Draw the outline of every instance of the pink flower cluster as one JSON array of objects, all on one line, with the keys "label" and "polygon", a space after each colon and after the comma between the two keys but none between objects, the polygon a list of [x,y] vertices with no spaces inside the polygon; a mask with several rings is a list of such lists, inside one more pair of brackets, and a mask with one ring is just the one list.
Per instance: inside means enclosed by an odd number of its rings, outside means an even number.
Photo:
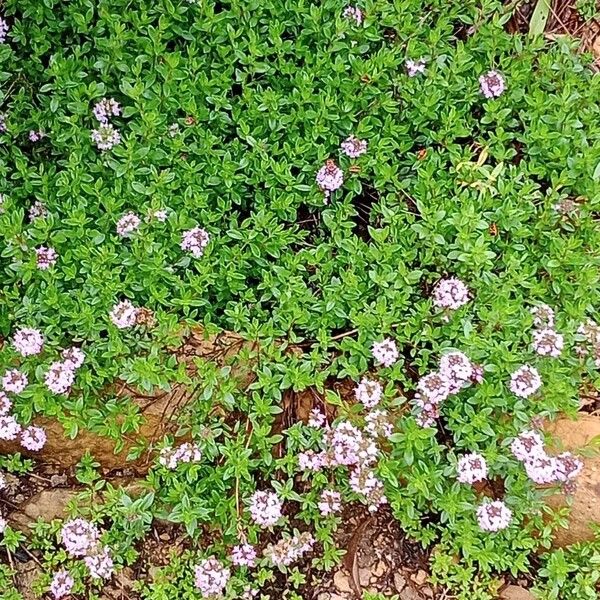
[{"label": "pink flower cluster", "polygon": [[411,59],[407,59],[405,64],[407,71],[409,77],[413,77],[419,74],[424,74],[426,64],[424,59],[420,59],[416,61]]},{"label": "pink flower cluster", "polygon": [[163,448],[160,452],[159,459],[159,463],[169,469],[173,470],[177,468],[179,464],[183,463],[200,462],[202,455],[200,448],[194,443],[185,442],[176,448],[170,447]]},{"label": "pink flower cluster", "polygon": [[317,172],[316,181],[319,187],[324,193],[324,202],[327,203],[330,194],[338,189],[343,185],[344,179],[343,171],[336,165],[335,161],[328,159],[323,167]]},{"label": "pink flower cluster", "polygon": [[366,414],[365,419],[365,431],[373,438],[386,438],[393,434],[393,424],[387,411],[376,409]]},{"label": "pink flower cluster", "polygon": [[9,30],[10,29],[8,24],[6,20],[2,17],[0,17],[0,43],[5,43]]},{"label": "pink flower cluster", "polygon": [[231,560],[234,565],[238,566],[255,567],[257,555],[255,548],[251,544],[244,543],[245,544],[240,544],[233,547],[231,553]]},{"label": "pink flower cluster", "polygon": [[203,256],[204,251],[210,240],[210,237],[207,231],[200,227],[196,227],[183,233],[181,245],[181,249],[185,251],[189,251],[195,258],[199,258]]},{"label": "pink flower cluster", "polygon": [[32,328],[22,328],[16,332],[13,338],[13,347],[24,357],[40,354],[44,345],[44,339],[40,331]]},{"label": "pink flower cluster", "polygon": [[539,355],[554,357],[554,358],[559,357],[564,346],[564,340],[563,336],[552,329],[541,329],[533,332],[533,348]]},{"label": "pink flower cluster", "polygon": [[11,441],[17,438],[20,433],[22,429],[20,424],[16,420],[13,416],[8,415],[0,416],[0,440]]},{"label": "pink flower cluster", "polygon": [[324,490],[321,494],[320,499],[318,503],[318,507],[320,512],[323,516],[327,516],[339,512],[341,509],[341,497],[340,493],[332,490]]},{"label": "pink flower cluster", "polygon": [[114,564],[111,555],[110,547],[105,546],[103,547],[97,547],[90,553],[84,556],[84,563],[88,568],[90,575],[93,579],[109,579],[112,575],[114,571]]},{"label": "pink flower cluster", "polygon": [[141,220],[139,216],[133,212],[129,211],[119,219],[116,225],[116,230],[117,234],[121,237],[128,237],[139,228],[141,224]]},{"label": "pink flower cluster", "polygon": [[82,518],[76,518],[63,524],[61,532],[61,538],[63,546],[72,557],[81,557],[85,555],[97,545],[100,535],[98,528],[92,523]]},{"label": "pink flower cluster", "polygon": [[351,158],[357,158],[363,154],[367,152],[367,148],[368,144],[366,140],[361,140],[352,135],[345,140],[341,143],[341,149],[343,153],[347,156]]},{"label": "pink flower cluster", "polygon": [[45,205],[39,201],[35,201],[33,205],[29,208],[28,216],[30,221],[33,221],[37,219],[45,218],[48,214]]},{"label": "pink flower cluster", "polygon": [[0,473],[0,491],[6,488],[7,487],[7,483],[5,475],[1,472]]},{"label": "pink flower cluster", "polygon": [[511,451],[517,460],[523,463],[528,477],[535,483],[541,485],[559,482],[564,483],[572,482],[580,473],[584,467],[582,461],[568,452],[563,453],[555,457],[549,456],[546,452],[543,440],[540,434],[532,430],[526,430],[511,442]]},{"label": "pink flower cluster", "polygon": [[355,389],[355,396],[358,402],[360,402],[367,408],[372,408],[378,404],[379,404],[383,394],[383,389],[380,383],[369,379],[364,377]]},{"label": "pink flower cluster", "polygon": [[275,544],[269,544],[264,551],[264,556],[270,560],[276,566],[288,566],[300,559],[303,555],[311,550],[314,544],[314,539],[310,533],[306,532],[287,538],[283,538]]},{"label": "pink flower cluster", "polygon": [[44,429],[36,426],[30,426],[22,430],[20,440],[23,447],[30,451],[38,451],[42,449],[47,441],[47,437]]},{"label": "pink flower cluster", "polygon": [[596,367],[600,369],[600,328],[595,321],[588,319],[585,323],[581,323],[577,331],[580,336],[583,336],[586,346],[578,346],[577,351],[580,356],[586,356],[591,352]]},{"label": "pink flower cluster", "polygon": [[109,315],[112,322],[118,329],[123,329],[132,327],[136,325],[139,311],[128,299],[121,301],[114,305]]},{"label": "pink flower cluster", "polygon": [[501,74],[494,70],[492,70],[480,76],[479,80],[481,93],[488,99],[498,97],[505,91],[505,81]]},{"label": "pink flower cluster", "polygon": [[554,327],[555,318],[555,314],[552,308],[545,304],[541,304],[530,309],[534,319],[534,326],[541,329],[552,328]]},{"label": "pink flower cluster", "polygon": [[554,326],[555,314],[550,306],[542,304],[531,309],[534,319],[534,325],[536,329],[533,333],[533,350],[542,356],[559,357],[564,347],[564,340],[563,336],[555,331]]},{"label": "pink flower cluster", "polygon": [[451,351],[442,356],[440,360],[440,369],[422,377],[417,384],[418,391],[415,397],[414,401],[418,411],[417,422],[422,427],[432,427],[439,416],[440,406],[449,396],[457,393],[471,383],[480,383],[483,378],[483,372],[481,367],[472,364],[469,358],[463,353],[456,351]]},{"label": "pink flower cluster", "polygon": [[114,569],[110,548],[100,543],[100,531],[94,524],[82,518],[75,518],[63,524],[61,532],[61,537],[62,543],[69,555],[74,558],[78,558],[83,557],[85,563],[88,568],[91,577],[95,579],[107,579],[111,577]]},{"label": "pink flower cluster", "polygon": [[364,464],[360,464],[351,471],[349,483],[354,492],[362,496],[366,499],[369,511],[374,512],[378,510],[380,506],[387,503],[387,499],[384,492],[384,486],[382,482],[376,475],[372,469],[366,468]]},{"label": "pink flower cluster", "polygon": [[8,522],[2,516],[0,512],[0,535],[4,534],[5,531],[8,525]]},{"label": "pink flower cluster", "polygon": [[120,133],[114,128],[112,124],[100,124],[97,129],[92,130],[91,135],[91,139],[96,145],[98,149],[103,151],[112,149],[112,148],[120,143],[121,139]]},{"label": "pink flower cluster", "polygon": [[70,391],[75,379],[75,370],[73,367],[72,363],[64,361],[55,361],[50,366],[45,375],[44,382],[47,388],[52,392],[56,394],[66,394]]},{"label": "pink flower cluster", "polygon": [[488,471],[486,460],[483,456],[477,453],[470,453],[459,458],[457,465],[457,478],[459,482],[464,483],[471,484],[482,481],[487,477]]},{"label": "pink flower cluster", "polygon": [[120,115],[121,111],[120,105],[112,98],[104,98],[96,103],[93,109],[94,115],[99,122],[106,125],[112,117]]},{"label": "pink flower cluster", "polygon": [[504,529],[508,527],[512,519],[512,511],[501,501],[484,501],[477,509],[476,514],[479,525],[483,531],[496,532]]},{"label": "pink flower cluster", "polygon": [[347,6],[343,12],[343,17],[354,21],[357,25],[361,25],[363,21],[363,14],[360,8],[353,6]]},{"label": "pink flower cluster", "polygon": [[282,516],[282,511],[283,503],[276,493],[268,491],[256,491],[251,498],[249,508],[251,517],[254,522],[262,527],[270,527],[276,525]]},{"label": "pink flower cluster", "polygon": [[389,337],[380,342],[374,342],[372,348],[372,354],[376,364],[386,367],[390,367],[399,359],[399,353],[395,341]]},{"label": "pink flower cluster", "polygon": [[316,429],[320,429],[324,427],[327,422],[326,415],[318,409],[316,408],[311,410],[308,421],[308,425]]},{"label": "pink flower cluster", "polygon": [[36,258],[37,268],[41,270],[47,270],[51,267],[55,265],[57,261],[58,255],[54,249],[49,247],[41,246],[35,250],[36,254]]},{"label": "pink flower cluster", "polygon": [[120,105],[113,99],[104,98],[94,106],[93,111],[94,115],[99,122],[99,125],[97,129],[92,130],[91,136],[92,140],[100,150],[110,150],[116,145],[120,143],[121,139],[120,133],[109,123],[110,117],[117,116],[121,113]]},{"label": "pink flower cluster", "polygon": [[9,413],[12,407],[12,402],[9,398],[4,392],[0,392],[0,416],[3,416]]},{"label": "pink flower cluster", "polygon": [[455,277],[443,279],[436,285],[433,294],[433,302],[437,307],[450,310],[456,310],[468,302],[470,298],[468,289],[464,283],[459,279]]},{"label": "pink flower cluster", "polygon": [[201,561],[194,569],[195,575],[195,585],[205,597],[222,596],[230,578],[230,571],[219,561],[214,556]]},{"label": "pink flower cluster", "polygon": [[509,387],[512,393],[522,398],[527,398],[536,392],[541,387],[542,383],[541,377],[536,369],[529,365],[523,365],[516,370],[511,376]]},{"label": "pink flower cluster", "polygon": [[55,573],[50,586],[50,592],[56,600],[64,597],[70,594],[75,583],[74,579],[67,570],[61,569]]},{"label": "pink flower cluster", "polygon": [[25,389],[28,384],[28,379],[25,373],[22,372],[17,369],[9,369],[4,375],[2,379],[2,386],[4,391],[16,394],[21,393]]}]

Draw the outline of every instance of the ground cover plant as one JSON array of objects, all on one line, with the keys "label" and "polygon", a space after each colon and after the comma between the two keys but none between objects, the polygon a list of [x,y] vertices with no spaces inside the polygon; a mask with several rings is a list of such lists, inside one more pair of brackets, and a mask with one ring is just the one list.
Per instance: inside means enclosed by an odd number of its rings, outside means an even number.
[{"label": "ground cover plant", "polygon": [[[186,539],[161,567],[132,585],[141,598],[265,597],[309,598],[314,581],[343,558],[335,540],[344,507],[361,502],[371,512],[388,509],[408,537],[431,551],[431,580],[458,598],[496,598],[500,578],[539,572],[539,597],[579,599],[598,592],[597,577],[584,564],[598,559],[597,542],[548,555],[554,531],[567,523],[568,508],[552,509],[545,502],[550,493],[572,494],[583,464],[580,457],[556,448],[542,429],[543,421],[578,412],[580,388],[595,389],[600,362],[599,295],[600,79],[569,37],[550,41],[506,31],[515,4],[406,0],[364,2],[244,1],[7,0],[0,6],[0,268],[2,276],[0,303],[0,440],[21,447],[2,458],[3,478],[28,474],[47,440],[43,418],[61,422],[67,439],[88,431],[112,438],[133,460],[150,454],[154,464],[135,490],[103,480],[92,446],[72,474],[84,489],[71,501],[70,518],[35,523],[26,533],[0,518],[5,565],[0,570],[4,598],[17,599],[13,556],[25,548],[43,567],[33,590],[40,595],[98,598],[122,569],[138,564],[155,523],[174,524]],[[137,434],[145,417],[120,382],[143,396],[182,385],[189,393],[176,430],[150,443]],[[253,343],[228,360],[181,361],[178,352],[192,328],[233,331]],[[305,394],[304,413],[289,410],[288,399]]]}]

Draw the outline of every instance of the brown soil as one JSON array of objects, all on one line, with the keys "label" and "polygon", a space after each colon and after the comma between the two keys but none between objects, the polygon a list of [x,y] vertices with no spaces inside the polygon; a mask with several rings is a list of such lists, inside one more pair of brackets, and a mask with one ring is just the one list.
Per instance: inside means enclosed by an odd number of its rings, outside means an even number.
[{"label": "brown soil", "polygon": [[[551,40],[564,35],[579,39],[581,43],[580,51],[592,53],[595,57],[594,68],[600,69],[600,22],[598,18],[587,21],[577,12],[575,5],[575,0],[552,0],[550,13],[545,30],[545,36]],[[528,33],[531,18],[538,0],[526,0],[519,3],[511,19],[507,24],[508,30],[512,32]],[[506,4],[512,4],[512,0],[508,0]]]}]

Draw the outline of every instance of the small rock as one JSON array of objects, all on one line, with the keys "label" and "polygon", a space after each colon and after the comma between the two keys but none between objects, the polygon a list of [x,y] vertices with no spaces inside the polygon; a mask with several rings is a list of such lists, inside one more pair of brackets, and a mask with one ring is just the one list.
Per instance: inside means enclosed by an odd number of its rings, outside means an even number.
[{"label": "small rock", "polygon": [[322,592],[317,596],[317,600],[330,600],[332,595],[326,592]]},{"label": "small rock", "polygon": [[67,476],[63,474],[64,475],[53,474],[50,479],[50,483],[52,487],[56,487],[63,486],[67,484],[68,480]]},{"label": "small rock", "polygon": [[425,596],[433,598],[434,596],[434,592],[432,588],[428,586],[423,586],[420,591],[425,595]]},{"label": "small rock", "polygon": [[406,584],[406,579],[401,573],[397,572],[395,573],[394,574],[394,585],[397,591],[400,592],[405,588]]},{"label": "small rock", "polygon": [[369,585],[371,577],[371,573],[370,569],[365,568],[361,568],[360,570],[359,568],[359,581],[361,585],[361,586],[365,587]]},{"label": "small rock", "polygon": [[334,584],[338,591],[342,592],[351,593],[353,592],[352,586],[351,586],[349,578],[344,572],[340,570],[334,574]]},{"label": "small rock", "polygon": [[410,586],[407,586],[400,594],[400,600],[421,600],[421,596],[417,590]]},{"label": "small rock", "polygon": [[386,570],[386,563],[382,561],[379,561],[375,566],[372,572],[372,575],[377,578],[381,577],[385,572]]},{"label": "small rock", "polygon": [[510,585],[500,592],[500,598],[503,600],[534,600],[534,596],[526,589],[520,586],[514,585]]},{"label": "small rock", "polygon": [[59,488],[41,491],[30,499],[19,511],[15,511],[10,517],[14,524],[22,528],[26,528],[30,523],[35,521],[40,518],[47,522],[57,518],[64,517],[64,510],[69,501],[78,493],[77,490]]},{"label": "small rock", "polygon": [[424,570],[420,569],[419,569],[417,573],[412,575],[411,576],[411,580],[415,583],[420,586],[424,584],[426,582],[427,578],[427,574]]}]

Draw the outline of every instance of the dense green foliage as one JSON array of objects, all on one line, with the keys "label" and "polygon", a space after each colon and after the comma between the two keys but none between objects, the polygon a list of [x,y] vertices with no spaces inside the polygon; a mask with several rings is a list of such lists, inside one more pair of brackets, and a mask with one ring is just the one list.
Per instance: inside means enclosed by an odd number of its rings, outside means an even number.
[{"label": "dense green foliage", "polygon": [[[143,589],[147,599],[196,597],[190,565],[199,555],[224,554],[240,533],[238,502],[273,480],[281,496],[296,506],[289,528],[311,526],[322,549],[316,566],[328,568],[339,558],[332,537],[340,518],[321,518],[315,502],[329,480],[325,473],[297,475],[297,452],[318,445],[318,434],[297,422],[283,436],[271,430],[286,389],[302,390],[348,377],[356,381],[371,367],[370,344],[387,336],[396,340],[402,360],[377,372],[396,423],[378,467],[393,514],[411,537],[436,546],[433,574],[466,598],[488,598],[497,573],[528,571],[534,551],[549,544],[553,527],[564,515],[545,515],[543,496],[508,450],[509,442],[535,418],[576,413],[581,382],[598,383],[594,360],[577,356],[578,324],[595,315],[600,286],[600,234],[596,222],[600,201],[600,80],[567,38],[551,43],[504,32],[510,13],[497,2],[382,0],[366,3],[363,26],[343,17],[344,1],[239,0],[235,1],[7,0],[2,9],[12,28],[6,43],[0,46],[0,110],[6,114],[7,132],[0,135],[0,192],[5,196],[0,217],[0,335],[8,340],[20,326],[41,329],[47,341],[44,354],[21,360],[8,342],[0,351],[0,370],[21,365],[31,384],[12,401],[24,423],[41,414],[58,418],[73,437],[81,427],[110,436],[134,435],[141,418],[127,398],[106,396],[106,386],[119,378],[146,390],[184,381],[204,390],[183,420],[202,445],[203,461],[169,473],[159,466],[148,475],[148,492],[137,500],[114,490],[91,514],[104,525],[118,565],[136,561],[135,545],[158,516],[184,525],[200,550],[173,559],[161,586]],[[260,342],[263,354],[252,389],[240,391],[225,370],[201,361],[192,382],[167,349],[180,340],[182,323],[233,330]],[[458,348],[485,369],[485,381],[447,400],[439,430],[418,427],[409,405],[417,378],[436,368],[440,354]],[[454,480],[457,455],[469,451],[482,452],[515,518],[509,529],[495,534],[481,532],[473,513],[483,494]],[[566,348],[559,360],[536,356],[531,349],[532,306],[544,302],[554,307]],[[68,397],[52,394],[42,383],[48,365],[72,342],[83,347],[87,358]],[[94,104],[104,96],[117,99],[124,111],[112,121],[123,139],[112,151],[100,152],[91,141]],[[471,289],[473,300],[446,318],[432,303],[431,291],[443,276],[457,276]],[[154,312],[155,328],[116,329],[107,315],[123,297]],[[535,365],[544,381],[541,395],[525,400],[508,392],[509,375],[524,362]],[[326,205],[314,175],[329,157],[337,161],[347,178]],[[66,560],[65,551],[53,552],[59,525],[41,526],[33,543],[53,567]],[[202,259],[180,250],[181,233],[198,225],[212,236]],[[484,99],[477,78],[492,68],[503,73],[508,88],[498,99]],[[352,133],[368,142],[368,152],[354,162],[339,153],[339,144]],[[140,230],[125,240],[116,234],[116,222],[129,210],[144,218]],[[340,415],[361,424],[359,407],[330,389],[327,396]],[[45,245],[58,251],[58,264],[43,272],[36,267],[35,248]],[[408,78],[404,61],[424,57],[426,74]],[[335,479],[346,500],[358,500],[341,471]],[[46,205],[47,217],[30,220],[27,213],[37,200]],[[302,346],[304,355],[285,353],[276,339]],[[243,519],[250,541],[261,543],[260,530]],[[244,571],[231,586],[232,598],[242,590],[248,576]],[[146,218],[160,208],[169,211],[166,222]],[[38,143],[28,140],[31,129],[46,134]],[[568,200],[576,202],[567,215],[556,208]],[[259,585],[271,575],[264,565],[256,577]],[[276,459],[271,451],[284,439],[283,453]],[[566,590],[557,598],[583,598]],[[86,574],[80,563],[78,587]]]}]

